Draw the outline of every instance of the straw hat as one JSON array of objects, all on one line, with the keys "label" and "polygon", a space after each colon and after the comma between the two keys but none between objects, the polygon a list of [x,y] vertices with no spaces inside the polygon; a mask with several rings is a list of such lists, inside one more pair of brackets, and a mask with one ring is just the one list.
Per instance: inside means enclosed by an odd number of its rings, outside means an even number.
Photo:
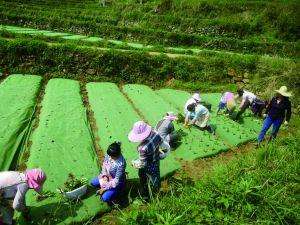
[{"label": "straw hat", "polygon": [[137,121],[133,126],[133,127],[128,136],[128,139],[132,142],[141,142],[147,138],[150,134],[152,129],[150,125],[149,125],[143,121]]},{"label": "straw hat", "polygon": [[291,97],[292,95],[292,93],[291,92],[287,92],[287,87],[285,86],[281,86],[279,90],[275,90],[276,92],[283,96],[287,97]]}]

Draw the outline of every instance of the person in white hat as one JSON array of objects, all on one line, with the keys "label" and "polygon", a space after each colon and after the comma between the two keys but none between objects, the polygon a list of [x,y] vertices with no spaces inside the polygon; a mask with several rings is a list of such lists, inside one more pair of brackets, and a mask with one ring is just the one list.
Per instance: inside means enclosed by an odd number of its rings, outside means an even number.
[{"label": "person in white hat", "polygon": [[170,146],[170,147],[174,148],[176,145],[178,135],[176,133],[173,122],[176,120],[177,120],[177,115],[173,112],[167,112],[163,118],[163,119],[158,122],[155,128],[156,131],[160,134],[164,141],[168,143]]},{"label": "person in white hat", "polygon": [[211,125],[209,124],[210,116],[209,110],[204,106],[200,104],[198,104],[198,105],[194,103],[187,106],[188,113],[186,114],[184,126],[187,127],[190,125],[195,125],[202,130],[206,130],[210,133],[215,134],[215,132]]},{"label": "person in white hat", "polygon": [[190,99],[189,98],[185,104],[184,109],[184,113],[186,116],[188,112],[187,107],[188,105],[193,104],[200,104],[201,100],[201,98],[199,92],[195,92]]},{"label": "person in white hat", "polygon": [[165,148],[170,149],[170,147],[163,139],[159,133],[152,129],[152,127],[143,121],[139,121],[134,124],[127,138],[132,142],[140,143],[137,148],[139,155],[139,160],[132,160],[132,166],[140,170],[138,172],[143,194],[149,197],[148,184],[151,188],[153,193],[157,192],[160,187],[160,167],[159,169],[160,162],[160,153],[159,148],[161,147]]},{"label": "person in white hat", "polygon": [[282,86],[279,90],[275,90],[277,94],[273,97],[271,101],[268,105],[266,111],[265,118],[262,129],[258,137],[258,144],[260,144],[263,140],[268,129],[273,125],[273,126],[271,134],[269,141],[277,137],[276,136],[282,123],[288,124],[289,121],[291,117],[291,103],[289,99],[292,95],[291,93],[287,91],[287,87],[286,86]]}]

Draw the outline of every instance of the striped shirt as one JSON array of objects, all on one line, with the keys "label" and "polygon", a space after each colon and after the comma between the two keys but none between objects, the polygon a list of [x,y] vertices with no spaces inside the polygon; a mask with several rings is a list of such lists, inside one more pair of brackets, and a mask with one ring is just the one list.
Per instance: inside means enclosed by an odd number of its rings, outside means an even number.
[{"label": "striped shirt", "polygon": [[159,146],[162,144],[163,140],[161,136],[155,131],[152,131],[149,136],[149,137],[144,140],[138,147],[139,156],[139,160],[141,165],[141,167],[146,167],[147,165],[160,160],[159,155]]},{"label": "striped shirt", "polygon": [[102,171],[99,177],[100,179],[102,176],[106,176],[111,178],[107,184],[105,185],[105,189],[115,188],[116,187],[120,184],[125,182],[126,177],[125,173],[126,165],[126,161],[122,155],[121,155],[115,160],[113,160],[110,156],[106,154],[104,159],[102,167]]}]

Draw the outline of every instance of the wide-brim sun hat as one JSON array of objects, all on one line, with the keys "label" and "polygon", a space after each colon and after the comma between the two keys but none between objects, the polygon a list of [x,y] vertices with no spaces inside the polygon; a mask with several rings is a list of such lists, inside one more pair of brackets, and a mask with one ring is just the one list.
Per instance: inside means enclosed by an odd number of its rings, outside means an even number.
[{"label": "wide-brim sun hat", "polygon": [[279,90],[275,90],[276,92],[283,96],[287,97],[291,97],[292,95],[292,93],[287,91],[287,87],[285,86],[281,86]]},{"label": "wide-brim sun hat", "polygon": [[140,142],[146,139],[150,134],[152,129],[150,125],[149,125],[143,121],[139,121],[134,124],[132,129],[129,133],[128,135],[128,139],[132,142]]},{"label": "wide-brim sun hat", "polygon": [[199,93],[194,93],[192,97],[194,99],[199,102],[201,101],[201,98]]},{"label": "wide-brim sun hat", "polygon": [[173,121],[178,119],[177,115],[173,112],[167,112],[165,117],[163,118],[166,119]]}]

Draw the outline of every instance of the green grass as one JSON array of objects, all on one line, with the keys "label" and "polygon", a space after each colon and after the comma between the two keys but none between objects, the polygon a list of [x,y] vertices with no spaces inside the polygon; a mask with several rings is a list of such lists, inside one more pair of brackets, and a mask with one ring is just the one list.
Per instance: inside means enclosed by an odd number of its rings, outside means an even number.
[{"label": "green grass", "polygon": [[119,224],[170,224],[174,225],[187,224],[297,224],[299,217],[299,203],[297,199],[299,176],[299,145],[300,147],[299,131],[298,131],[259,149],[253,149],[249,152],[244,154],[237,154],[229,163],[222,159],[216,160],[212,167],[211,172],[206,173],[203,179],[191,182],[186,175],[181,180],[175,179],[170,182],[169,191],[156,198],[150,203],[145,205],[138,201],[134,202],[129,209],[122,211],[117,215]]}]

